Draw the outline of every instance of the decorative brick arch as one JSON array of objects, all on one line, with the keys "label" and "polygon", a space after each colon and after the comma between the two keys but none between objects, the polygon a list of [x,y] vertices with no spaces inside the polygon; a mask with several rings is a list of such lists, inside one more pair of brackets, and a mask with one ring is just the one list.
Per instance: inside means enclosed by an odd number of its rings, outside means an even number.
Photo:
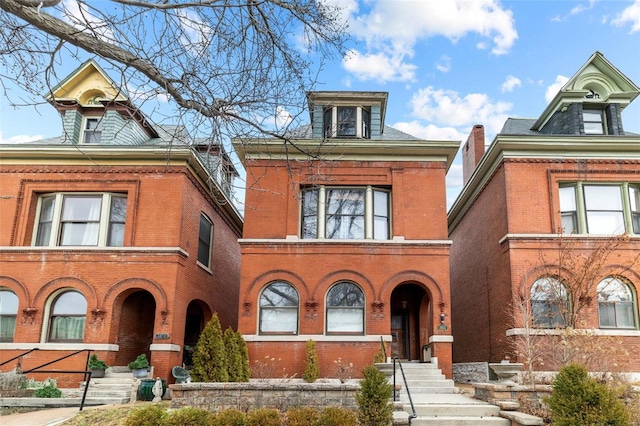
[{"label": "decorative brick arch", "polygon": [[94,288],[90,284],[83,280],[73,277],[61,277],[50,281],[41,287],[39,291],[35,295],[33,303],[35,307],[43,306],[50,295],[56,290],[64,288],[74,289],[83,294],[87,301],[87,305],[89,309],[92,307],[97,307],[98,300]]},{"label": "decorative brick arch", "polygon": [[118,282],[109,288],[103,299],[103,306],[113,306],[115,300],[119,295],[127,290],[140,289],[148,291],[154,298],[156,300],[157,306],[165,306],[162,309],[163,312],[168,312],[168,301],[164,290],[156,283],[154,281],[143,278],[128,278]]},{"label": "decorative brick arch", "polygon": [[566,283],[572,275],[571,271],[565,268],[560,268],[556,265],[550,264],[545,264],[536,266],[526,271],[522,278],[521,282],[519,286],[519,290],[523,296],[529,297],[532,286],[537,279],[544,277],[555,277],[559,279],[562,284],[566,287]]},{"label": "decorative brick arch", "polygon": [[382,286],[378,296],[379,300],[390,300],[392,291],[400,285],[411,283],[422,287],[428,295],[435,303],[437,305],[448,302],[443,300],[442,290],[435,280],[427,274],[420,271],[414,271],[404,271],[396,274],[389,278]]},{"label": "decorative brick arch", "polygon": [[251,302],[258,299],[257,297],[261,290],[268,284],[275,281],[285,281],[293,285],[298,292],[301,302],[309,298],[310,294],[308,286],[300,276],[289,271],[283,270],[273,270],[264,273],[254,279],[254,280],[247,289],[245,302]]},{"label": "decorative brick arch", "polygon": [[[374,287],[367,277],[358,272],[350,270],[338,270],[330,273],[320,279],[313,293],[312,298],[314,300],[320,300],[324,301],[325,296],[330,287],[334,284],[340,281],[349,281],[358,285],[363,291],[366,299],[370,299],[375,300],[375,291]],[[370,294],[370,298],[366,296]]]},{"label": "decorative brick arch", "polygon": [[27,288],[23,284],[17,280],[7,276],[0,276],[0,288],[6,288],[14,292],[18,298],[19,302],[24,300],[24,306],[19,306],[23,309],[29,307],[31,302],[29,292]]}]

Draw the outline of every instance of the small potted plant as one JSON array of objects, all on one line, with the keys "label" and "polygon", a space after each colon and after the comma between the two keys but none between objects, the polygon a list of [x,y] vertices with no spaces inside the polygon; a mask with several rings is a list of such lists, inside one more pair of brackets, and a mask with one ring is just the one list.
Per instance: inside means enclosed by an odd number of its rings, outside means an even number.
[{"label": "small potted plant", "polygon": [[132,370],[134,378],[143,378],[147,376],[147,371],[150,365],[146,356],[146,354],[140,354],[135,360],[128,364],[128,369]]},{"label": "small potted plant", "polygon": [[106,363],[98,358],[97,354],[94,353],[90,356],[87,367],[92,371],[92,378],[101,378],[105,376],[105,370],[109,367]]}]

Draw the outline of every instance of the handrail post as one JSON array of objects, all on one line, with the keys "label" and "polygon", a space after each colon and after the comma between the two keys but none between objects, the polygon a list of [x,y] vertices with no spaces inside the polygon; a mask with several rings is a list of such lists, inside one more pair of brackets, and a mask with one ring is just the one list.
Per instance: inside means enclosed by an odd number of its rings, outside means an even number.
[{"label": "handrail post", "polygon": [[396,396],[396,359],[394,356],[393,361],[393,401],[395,402],[397,401]]},{"label": "handrail post", "polygon": [[[411,395],[403,369],[402,364],[397,356],[394,359],[394,393],[395,391],[395,363],[397,359],[398,363],[404,384],[411,407],[413,413],[409,417],[408,421],[411,426],[411,421],[415,418],[417,418],[417,414]],[[395,400],[395,393],[394,395],[394,402]]]}]

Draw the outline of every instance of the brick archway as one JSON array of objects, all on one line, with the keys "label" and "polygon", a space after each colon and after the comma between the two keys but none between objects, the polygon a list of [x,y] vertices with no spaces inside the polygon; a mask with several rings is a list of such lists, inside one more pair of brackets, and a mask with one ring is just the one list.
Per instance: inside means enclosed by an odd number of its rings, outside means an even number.
[{"label": "brick archway", "polygon": [[119,312],[117,323],[117,338],[116,342],[119,346],[119,350],[116,355],[115,364],[119,366],[124,366],[135,359],[139,354],[146,354],[149,360],[151,356],[150,346],[153,340],[156,306],[156,302],[152,294],[146,290],[139,289],[127,292],[120,295],[122,302],[117,308]]}]

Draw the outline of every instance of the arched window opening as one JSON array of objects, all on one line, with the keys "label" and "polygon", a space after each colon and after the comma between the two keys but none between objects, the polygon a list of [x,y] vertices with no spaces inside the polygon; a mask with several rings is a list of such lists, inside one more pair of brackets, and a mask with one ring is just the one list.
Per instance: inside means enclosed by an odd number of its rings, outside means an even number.
[{"label": "arched window opening", "polygon": [[286,282],[275,282],[268,285],[262,292],[260,298],[260,324],[259,329],[260,333],[266,334],[270,333],[277,334],[298,334],[298,327],[299,295],[295,288],[290,284]]},{"label": "arched window opening", "polygon": [[633,293],[629,286],[623,281],[614,277],[607,277],[598,284],[597,291],[598,304],[599,324],[601,328],[636,328],[635,307],[635,302]]},{"label": "arched window opening", "polygon": [[364,334],[364,293],[357,285],[350,282],[341,282],[334,285],[327,294],[326,303],[327,309],[326,320],[326,329],[327,333],[341,333]]},{"label": "arched window opening", "polygon": [[0,342],[13,342],[15,327],[18,308],[18,298],[12,291],[6,290],[0,290]]},{"label": "arched window opening", "polygon": [[68,291],[58,294],[52,304],[50,318],[49,334],[48,339],[51,342],[82,342],[84,337],[84,332],[87,306],[87,302],[84,296],[80,293],[76,291]]},{"label": "arched window opening", "polygon": [[533,323],[534,326],[544,328],[551,328],[564,327],[567,323],[566,319],[569,313],[569,302],[565,286],[556,278],[552,277],[544,277],[536,280],[531,288],[531,304]]}]

